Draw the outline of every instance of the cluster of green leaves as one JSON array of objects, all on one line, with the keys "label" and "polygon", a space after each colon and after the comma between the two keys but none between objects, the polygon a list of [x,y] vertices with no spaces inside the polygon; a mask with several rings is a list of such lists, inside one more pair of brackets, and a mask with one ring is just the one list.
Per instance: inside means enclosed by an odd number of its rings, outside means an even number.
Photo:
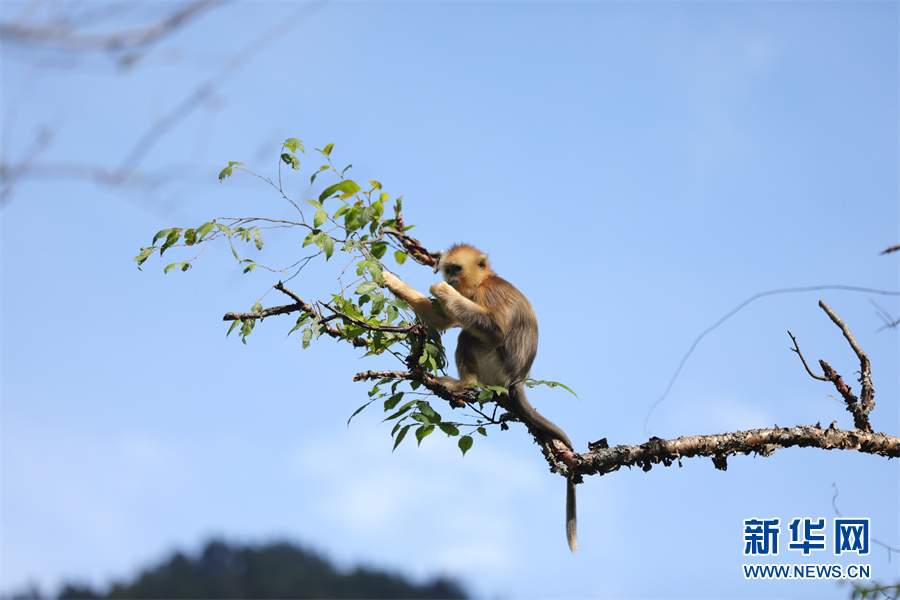
[{"label": "cluster of green leaves", "polygon": [[[369,392],[370,400],[355,411],[348,422],[369,405],[379,400],[383,402],[384,412],[389,413],[384,422],[396,421],[390,433],[394,439],[394,450],[398,447],[412,428],[418,444],[437,429],[451,437],[458,437],[458,446],[464,455],[474,444],[473,432],[487,437],[483,419],[476,419],[475,424],[465,426],[458,422],[446,421],[428,402],[417,395],[411,399],[406,399],[405,394],[410,393],[399,389],[401,381],[393,380],[381,380]],[[496,399],[496,395],[505,392],[504,388],[497,386],[484,386],[479,382],[479,391],[478,402],[481,408],[488,402]],[[422,384],[413,380],[410,384],[412,393],[418,391]],[[461,434],[460,427],[469,429],[469,433]],[[443,353],[443,348],[433,347],[439,351]]]},{"label": "cluster of green leaves", "polygon": [[[220,237],[226,237],[229,241],[233,255],[240,262],[245,264],[244,273],[248,273],[258,266],[252,259],[241,259],[233,243],[235,239],[247,242],[253,242],[258,251],[263,247],[262,235],[259,226],[245,227],[231,227],[215,219],[195,228],[171,228],[160,230],[153,238],[150,246],[141,248],[139,254],[132,259],[137,262],[138,268],[151,256],[158,251],[161,257],[166,250],[174,246],[184,246],[188,247],[211,241]],[[175,268],[186,271],[192,268],[192,260],[174,262],[164,267],[164,274]],[[163,240],[161,244],[157,245],[158,240]]]},{"label": "cluster of green leaves", "polygon": [[[420,342],[414,338],[408,304],[385,294],[382,259],[391,247],[386,230],[400,231],[398,220],[402,206],[402,196],[393,201],[393,216],[385,211],[391,199],[379,181],[370,180],[366,188],[346,176],[352,165],[339,169],[332,162],[333,143],[317,151],[326,161],[310,176],[310,185],[327,173],[336,178],[315,198],[305,198],[306,203],[314,210],[309,220],[300,206],[286,195],[281,185],[281,165],[289,165],[293,171],[301,170],[301,158],[307,151],[298,138],[288,138],[281,148],[278,184],[248,170],[242,162],[232,161],[219,173],[220,182],[240,170],[262,179],[277,189],[301,216],[296,222],[264,218],[214,219],[194,228],[170,228],[159,231],[134,259],[140,268],[156,252],[161,256],[173,247],[201,245],[201,250],[193,258],[166,265],[164,273],[177,268],[187,272],[209,243],[219,238],[227,239],[235,258],[241,263],[244,274],[261,265],[254,260],[240,258],[235,241],[252,242],[258,251],[263,249],[262,229],[270,227],[299,227],[305,231],[301,247],[318,247],[318,255],[329,261],[338,250],[351,256],[358,282],[331,295],[321,311],[302,311],[289,333],[300,332],[301,345],[305,349],[326,332],[343,340],[363,339],[367,356],[390,352],[404,362],[418,343],[418,363],[424,371],[437,376],[447,363],[439,332],[430,329],[426,339]],[[409,430],[416,425],[415,436],[419,443],[437,428],[449,436],[460,436],[458,424],[444,420],[431,404],[418,382],[392,381],[390,395],[382,400],[388,421],[397,421],[392,433],[397,447],[405,438]],[[244,344],[259,319],[247,318],[233,321],[227,333],[238,331]],[[369,394],[370,400],[354,412],[354,416],[376,399],[382,399],[384,381],[375,384]],[[407,253],[398,246],[392,256],[399,265],[406,261]],[[261,315],[265,308],[258,300],[250,309],[251,314]],[[471,436],[461,436],[460,445],[464,452],[471,446]],[[404,393],[416,392],[416,399],[403,401]],[[413,389],[405,391],[400,388],[401,383]]]}]

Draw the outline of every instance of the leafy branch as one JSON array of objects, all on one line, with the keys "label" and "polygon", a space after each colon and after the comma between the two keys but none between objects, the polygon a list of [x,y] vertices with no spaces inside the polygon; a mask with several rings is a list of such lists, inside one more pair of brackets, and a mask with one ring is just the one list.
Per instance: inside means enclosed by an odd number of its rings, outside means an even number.
[{"label": "leafy branch", "polygon": [[[134,259],[139,268],[153,255],[184,249],[200,248],[191,256],[165,266],[164,273],[174,270],[189,271],[212,244],[225,242],[245,275],[259,268],[294,278],[308,261],[324,256],[326,264],[338,251],[350,257],[337,279],[350,275],[352,281],[325,300],[305,300],[281,280],[270,288],[289,296],[291,303],[264,307],[260,297],[247,312],[227,312],[222,319],[231,323],[228,333],[237,331],[245,344],[257,323],[269,317],[296,314],[296,320],[289,334],[299,332],[303,349],[324,335],[365,350],[364,357],[389,352],[408,368],[404,371],[367,371],[354,377],[355,381],[374,381],[368,401],[357,409],[350,419],[374,402],[380,402],[387,416],[384,421],[396,421],[392,434],[396,448],[411,430],[419,443],[436,430],[459,439],[459,447],[464,453],[473,445],[473,434],[487,435],[486,426],[496,425],[506,429],[509,418],[490,413],[484,405],[498,399],[502,390],[486,387],[464,392],[451,392],[436,380],[446,365],[446,353],[438,332],[416,321],[407,304],[384,293],[383,259],[391,249],[397,265],[410,258],[423,265],[434,266],[436,257],[411,235],[402,215],[402,196],[391,202],[381,183],[371,179],[365,188],[347,176],[352,165],[339,168],[333,160],[334,143],[315,151],[325,160],[310,176],[311,185],[327,176],[332,179],[316,198],[294,199],[285,191],[283,167],[299,172],[307,152],[301,140],[289,137],[281,146],[277,176],[273,178],[251,171],[243,162],[231,161],[218,173],[221,182],[241,171],[276,190],[297,214],[296,220],[261,217],[217,217],[196,227],[176,227],[160,230]],[[298,229],[304,232],[301,247],[314,246],[316,253],[285,268],[271,267],[256,258],[246,258],[241,242],[261,254],[264,248],[264,234],[271,229]],[[471,418],[465,423],[445,418],[435,407],[434,399],[446,400],[452,408],[468,407]],[[563,385],[553,382],[527,382],[531,385]]]}]

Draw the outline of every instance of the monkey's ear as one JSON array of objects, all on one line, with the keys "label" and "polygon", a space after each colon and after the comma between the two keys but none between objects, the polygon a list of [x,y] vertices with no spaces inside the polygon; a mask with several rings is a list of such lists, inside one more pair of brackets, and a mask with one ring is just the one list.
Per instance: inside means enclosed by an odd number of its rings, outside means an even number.
[{"label": "monkey's ear", "polygon": [[485,254],[480,254],[477,265],[478,264],[479,268],[484,269],[487,267],[488,263],[488,256]]},{"label": "monkey's ear", "polygon": [[439,251],[428,254],[435,259],[434,273],[437,273],[439,269],[441,259],[445,253],[444,251]]}]

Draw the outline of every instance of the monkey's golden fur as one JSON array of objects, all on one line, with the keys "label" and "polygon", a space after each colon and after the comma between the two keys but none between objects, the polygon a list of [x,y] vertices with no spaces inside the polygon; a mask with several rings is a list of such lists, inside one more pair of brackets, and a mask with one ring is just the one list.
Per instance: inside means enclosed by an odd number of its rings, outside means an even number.
[{"label": "monkey's golden fur", "polygon": [[[561,429],[536,411],[527,399],[523,383],[528,376],[537,351],[538,333],[537,318],[529,301],[519,290],[491,270],[486,254],[469,245],[455,245],[441,255],[437,266],[445,280],[431,286],[430,291],[440,303],[446,316],[435,313],[431,299],[418,292],[388,272],[384,272],[385,283],[394,294],[409,304],[420,317],[441,331],[456,326],[461,327],[455,357],[459,379],[447,376],[440,377],[439,381],[450,390],[459,391],[478,380],[487,385],[507,387],[509,407],[531,426],[552,439],[558,439],[571,449],[573,445]],[[567,483],[566,531],[570,549],[574,552],[577,548],[575,490],[573,479],[569,477]]]}]

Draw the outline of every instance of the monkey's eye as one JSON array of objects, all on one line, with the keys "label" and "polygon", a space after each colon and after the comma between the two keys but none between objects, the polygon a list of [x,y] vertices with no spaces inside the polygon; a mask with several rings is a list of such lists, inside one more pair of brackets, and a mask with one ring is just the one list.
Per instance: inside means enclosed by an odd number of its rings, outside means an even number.
[{"label": "monkey's eye", "polygon": [[449,275],[457,275],[462,271],[462,267],[459,265],[448,265],[445,270],[445,272]]}]

